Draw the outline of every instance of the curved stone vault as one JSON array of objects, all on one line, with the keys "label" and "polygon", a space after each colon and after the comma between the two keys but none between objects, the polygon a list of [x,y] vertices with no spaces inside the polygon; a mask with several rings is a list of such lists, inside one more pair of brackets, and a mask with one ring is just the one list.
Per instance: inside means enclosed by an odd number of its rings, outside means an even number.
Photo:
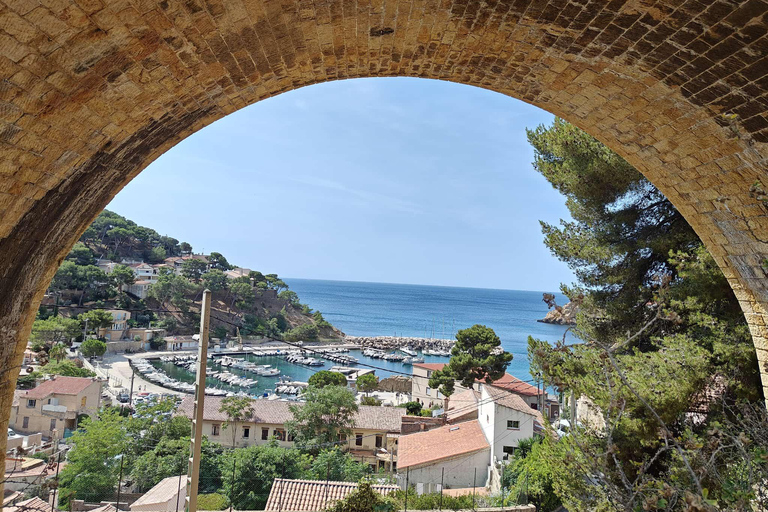
[{"label": "curved stone vault", "polygon": [[768,384],[768,288],[761,262],[768,253],[768,208],[750,194],[750,186],[761,180],[768,186],[768,2],[761,0],[73,0],[0,0],[0,362],[0,430],[7,425],[16,376],[37,306],[55,270],[84,229],[122,187],[161,154],[193,132],[238,109],[282,92],[325,81],[357,77],[408,76],[447,80],[487,88],[528,102],[566,119],[594,135],[643,172],[685,215],[724,271],[742,305],[758,352],[764,387]]}]

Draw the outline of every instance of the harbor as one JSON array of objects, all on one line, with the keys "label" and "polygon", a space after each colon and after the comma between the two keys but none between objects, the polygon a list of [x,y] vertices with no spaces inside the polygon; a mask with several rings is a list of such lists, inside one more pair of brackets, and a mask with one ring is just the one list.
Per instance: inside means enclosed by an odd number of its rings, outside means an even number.
[{"label": "harbor", "polygon": [[[309,378],[315,373],[322,370],[335,371],[344,374],[352,386],[358,376],[367,373],[374,373],[381,379],[395,375],[411,375],[411,365],[423,362],[448,362],[449,353],[430,349],[420,352],[408,346],[395,350],[365,349],[355,345],[309,345],[298,348],[294,345],[281,344],[277,346],[249,347],[217,350],[209,354],[206,366],[206,394],[212,396],[245,396],[268,399],[295,399],[307,385]],[[155,355],[145,354],[130,357],[130,365],[141,378],[163,388],[182,393],[193,393],[196,367],[196,352],[188,351]]]}]

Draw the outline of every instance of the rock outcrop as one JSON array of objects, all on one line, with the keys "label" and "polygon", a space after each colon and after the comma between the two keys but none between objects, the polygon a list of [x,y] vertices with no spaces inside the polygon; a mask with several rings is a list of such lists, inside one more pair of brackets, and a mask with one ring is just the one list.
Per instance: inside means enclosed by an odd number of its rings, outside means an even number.
[{"label": "rock outcrop", "polygon": [[575,325],[576,321],[576,317],[579,311],[578,305],[571,302],[569,302],[563,306],[555,306],[552,310],[548,312],[544,319],[537,320],[538,322],[562,325]]}]

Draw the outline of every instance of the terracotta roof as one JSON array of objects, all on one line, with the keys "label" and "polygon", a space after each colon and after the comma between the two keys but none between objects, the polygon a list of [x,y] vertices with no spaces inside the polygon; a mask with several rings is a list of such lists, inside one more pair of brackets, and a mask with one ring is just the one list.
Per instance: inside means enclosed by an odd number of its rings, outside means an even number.
[{"label": "terracotta roof", "polygon": [[[301,512],[321,511],[331,506],[337,501],[343,499],[357,489],[358,484],[353,482],[345,482],[301,480],[275,479],[264,511]],[[385,495],[400,488],[396,485],[372,485],[373,489],[380,494]]]},{"label": "terracotta roof", "polygon": [[398,469],[428,464],[441,460],[469,454],[490,448],[478,420],[473,420],[454,425],[448,425],[424,432],[411,434],[400,437],[398,441]]},{"label": "terracotta roof", "polygon": [[[408,413],[404,408],[373,406],[360,406],[355,418],[354,428],[360,429],[399,432],[401,428],[401,418]],[[279,401],[253,400],[253,414],[249,421],[259,424],[282,424],[294,418],[290,410],[290,403]],[[227,420],[227,415],[219,410],[224,397],[210,397],[206,396],[204,406],[204,419],[210,421],[219,421],[223,422]],[[191,418],[193,413],[194,396],[185,396],[178,408],[176,414]],[[302,403],[294,403],[300,406]]]},{"label": "terracotta roof", "polygon": [[[186,475],[168,477],[162,480],[138,499],[131,504],[131,508],[155,504],[163,504],[168,503],[171,498],[175,500],[178,492],[180,478],[182,489],[185,489],[187,477]],[[161,507],[164,511],[167,507]]]},{"label": "terracotta roof", "polygon": [[107,504],[100,507],[91,510],[88,512],[117,512],[117,510],[115,506],[111,504]]},{"label": "terracotta roof", "polygon": [[13,505],[3,507],[3,512],[30,512],[34,511],[43,512],[54,512],[54,509],[45,501],[37,497],[24,501],[18,502]]},{"label": "terracotta roof", "polygon": [[[507,373],[501,378],[493,382],[494,386],[500,387],[516,393],[528,396],[537,396],[544,393],[544,391],[540,391],[537,387],[531,385]],[[418,363],[411,366],[422,368],[429,370],[440,370],[447,365],[444,363]],[[481,380],[475,381],[485,383]]]},{"label": "terracotta roof", "polygon": [[446,364],[444,363],[418,363],[411,366],[416,367],[423,368],[429,370],[440,370],[446,366]]},{"label": "terracotta roof", "polygon": [[488,393],[491,399],[497,404],[519,412],[533,416],[541,416],[540,411],[531,408],[529,404],[518,395],[504,389],[499,388],[492,385],[484,385],[483,387]]},{"label": "terracotta roof", "polygon": [[91,378],[78,377],[57,376],[43,382],[41,384],[25,393],[19,395],[19,399],[39,399],[44,398],[52,394],[76,395],[84,390],[93,383],[98,381]]},{"label": "terracotta roof", "polygon": [[481,394],[473,389],[467,389],[450,397],[448,410],[446,412],[447,419],[451,422],[455,422],[464,419],[473,419],[477,418],[477,404]]}]

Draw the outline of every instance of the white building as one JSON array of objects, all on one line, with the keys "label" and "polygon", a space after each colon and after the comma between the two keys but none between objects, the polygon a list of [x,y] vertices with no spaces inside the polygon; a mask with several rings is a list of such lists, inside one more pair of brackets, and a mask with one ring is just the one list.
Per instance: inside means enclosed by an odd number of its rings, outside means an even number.
[{"label": "white building", "polygon": [[490,385],[480,385],[480,391],[481,395],[478,403],[478,420],[486,439],[490,445],[491,463],[508,459],[509,455],[513,454],[518,445],[520,440],[533,437],[537,421],[540,425],[543,420],[540,412],[531,408],[521,397],[506,390]]},{"label": "white building", "polygon": [[453,425],[449,424],[432,430],[401,436],[399,440],[398,483],[402,488],[414,486],[419,494],[426,493],[439,492],[441,487],[458,488],[484,487],[487,482],[491,450],[483,430],[478,421],[474,420]]}]

